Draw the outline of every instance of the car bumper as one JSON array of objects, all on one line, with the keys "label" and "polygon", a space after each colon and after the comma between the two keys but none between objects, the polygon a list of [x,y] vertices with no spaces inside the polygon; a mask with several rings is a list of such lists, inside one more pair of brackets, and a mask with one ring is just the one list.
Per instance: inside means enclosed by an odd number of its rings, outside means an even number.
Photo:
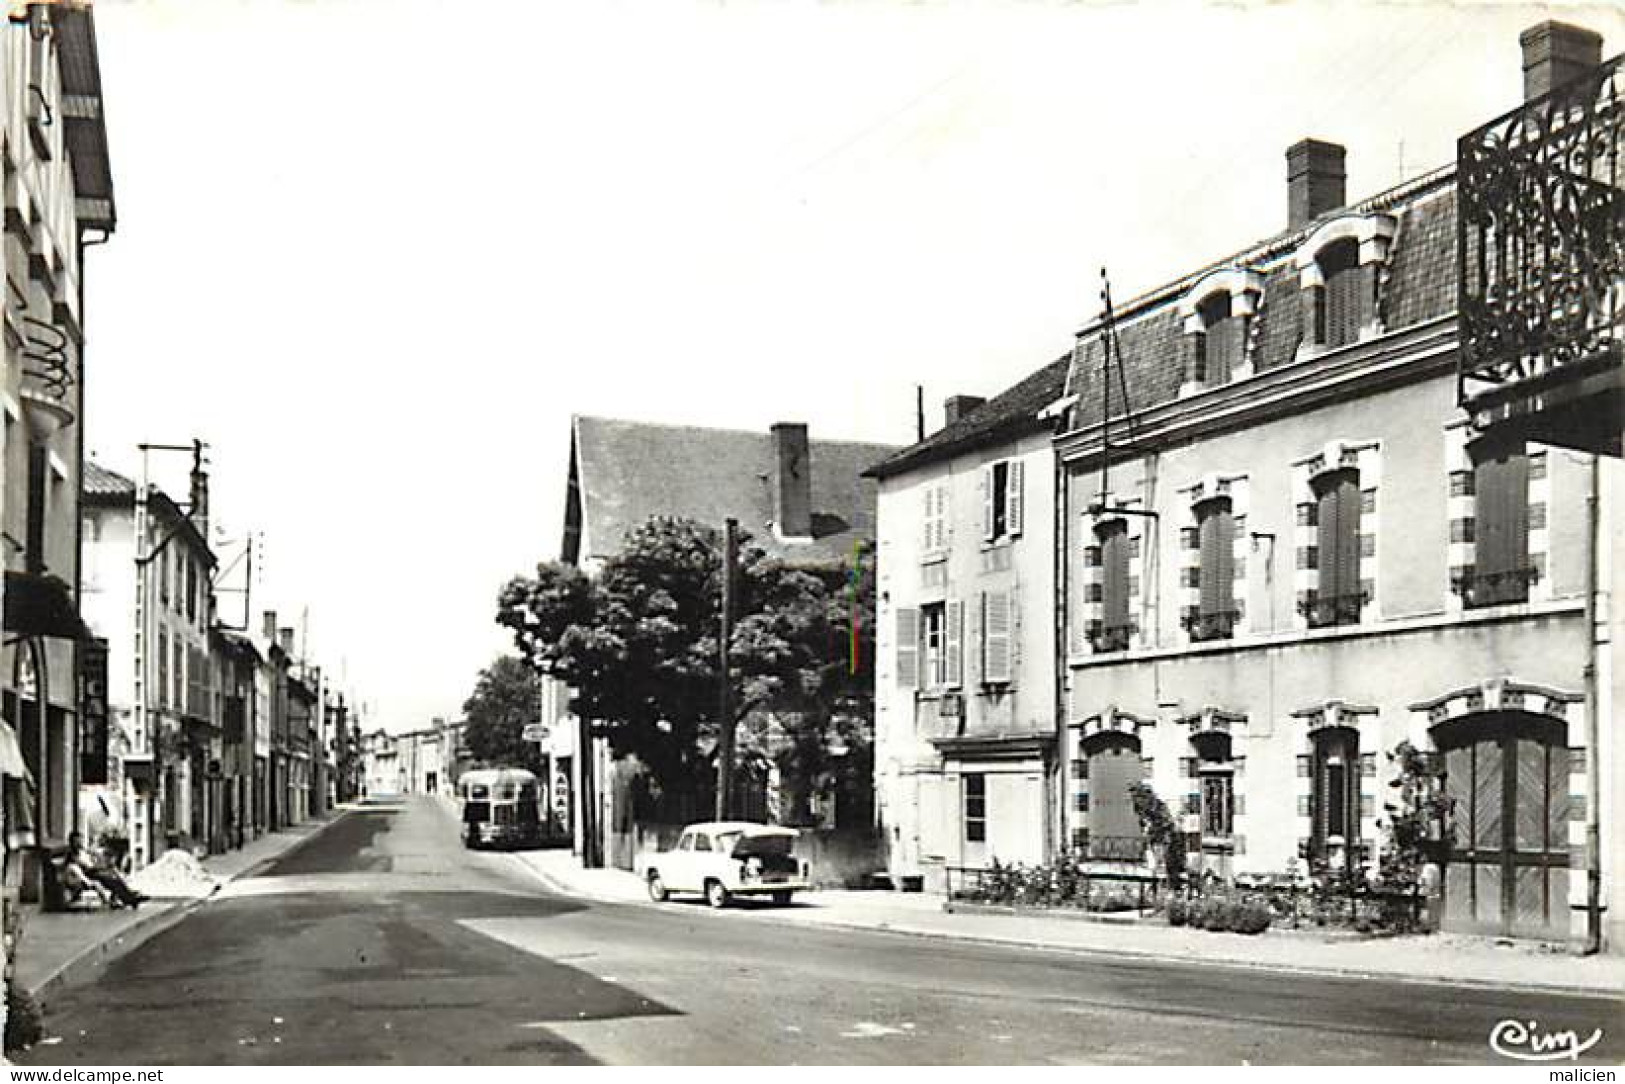
[{"label": "car bumper", "polygon": [[729,891],[735,895],[774,894],[772,893],[803,891],[809,890],[811,886],[809,882],[799,879],[782,881],[752,881],[729,887]]}]

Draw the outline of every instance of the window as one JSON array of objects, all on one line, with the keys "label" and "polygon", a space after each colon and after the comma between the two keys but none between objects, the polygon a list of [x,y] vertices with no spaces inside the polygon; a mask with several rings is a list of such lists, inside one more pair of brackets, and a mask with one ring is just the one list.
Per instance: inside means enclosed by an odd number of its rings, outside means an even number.
[{"label": "window", "polygon": [[158,634],[157,647],[158,679],[157,700],[160,709],[166,707],[169,702],[169,646],[167,632],[160,627]]},{"label": "window", "polygon": [[1201,773],[1201,813],[1202,835],[1207,838],[1229,838],[1233,833],[1234,802],[1233,787],[1233,774],[1228,767],[1212,766],[1204,764]]},{"label": "window", "polygon": [[1311,803],[1314,841],[1317,852],[1323,853],[1328,844],[1347,844],[1358,837],[1358,734],[1351,729],[1337,728],[1319,732],[1313,738]]},{"label": "window", "polygon": [[694,850],[700,852],[709,852],[713,849],[710,837],[702,833],[696,833],[693,838],[694,840]]},{"label": "window", "polygon": [[28,451],[28,499],[26,529],[27,562],[30,570],[39,571],[46,569],[46,551],[48,450],[44,444],[30,444]]},{"label": "window", "polygon": [[1362,278],[1359,262],[1359,246],[1354,239],[1345,239],[1327,246],[1318,258],[1324,282],[1316,309],[1316,342],[1331,347],[1358,342],[1361,322],[1360,286]]},{"label": "window", "polygon": [[1238,612],[1234,602],[1234,583],[1235,567],[1234,552],[1235,524],[1230,498],[1217,497],[1202,502],[1196,506],[1199,563],[1197,573],[1199,601],[1194,613],[1187,614],[1186,625],[1193,641],[1201,641],[1229,638],[1233,632]]},{"label": "window", "polygon": [[1228,382],[1235,367],[1239,364],[1242,345],[1242,319],[1233,317],[1231,299],[1229,292],[1219,292],[1212,295],[1197,308],[1204,330],[1198,334],[1196,342],[1198,379],[1205,384],[1214,385]]},{"label": "window", "polygon": [[158,553],[159,595],[161,602],[167,603],[169,599],[169,564],[168,553]]},{"label": "window", "polygon": [[947,548],[949,543],[949,502],[950,486],[945,482],[926,486],[923,495],[925,504],[924,513],[922,548],[928,554],[935,554]]},{"label": "window", "polygon": [[986,777],[984,773],[970,773],[963,775],[964,817],[965,841],[970,842],[985,842],[987,838],[986,797]]},{"label": "window", "polygon": [[924,668],[922,685],[927,688],[938,688],[945,684],[946,662],[946,604],[928,604],[921,608],[921,656]]},{"label": "window", "polygon": [[1012,637],[1013,615],[1012,594],[1007,591],[988,591],[982,593],[982,681],[987,684],[1012,681]]},{"label": "window", "polygon": [[1360,581],[1360,533],[1361,497],[1358,472],[1352,469],[1339,469],[1322,475],[1314,480],[1318,571],[1317,588],[1307,604],[1307,617],[1312,628],[1358,623],[1365,597]]},{"label": "window", "polygon": [[185,564],[186,576],[186,615],[189,621],[195,621],[197,617],[197,602],[198,586],[197,567],[194,561],[187,560]]},{"label": "window", "polygon": [[996,542],[1016,537],[1022,533],[1023,507],[1023,463],[1018,460],[1003,460],[983,467],[982,488],[984,502],[983,535],[985,541]]},{"label": "window", "polygon": [[1464,599],[1471,607],[1527,601],[1534,574],[1529,551],[1530,509],[1529,498],[1530,460],[1523,442],[1504,442],[1475,448],[1473,472],[1474,513],[1474,564],[1464,586]]},{"label": "window", "polygon": [[1126,520],[1118,519],[1100,525],[1096,530],[1100,546],[1102,615],[1100,625],[1091,640],[1096,652],[1121,651],[1130,645],[1131,627],[1129,596],[1130,562],[1130,547]]}]

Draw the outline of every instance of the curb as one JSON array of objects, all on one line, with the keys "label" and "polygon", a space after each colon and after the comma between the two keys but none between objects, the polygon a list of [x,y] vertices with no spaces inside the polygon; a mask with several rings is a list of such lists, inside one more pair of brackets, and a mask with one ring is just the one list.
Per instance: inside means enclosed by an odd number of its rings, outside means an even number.
[{"label": "curb", "polygon": [[307,845],[352,811],[345,809],[281,851],[235,873],[221,878],[218,886],[206,896],[166,901],[167,905],[155,908],[108,938],[88,944],[40,979],[28,992],[37,1001],[43,1001],[46,995],[77,981],[87,973],[107,964],[134,950],[147,941],[182,921],[214,899],[225,885],[256,875],[271,865]]},{"label": "curb", "polygon": [[[1618,1000],[1625,990],[1527,981],[1513,981],[1445,975],[1417,975],[1368,968],[1318,967],[1229,958],[1216,959],[1130,948],[1099,948],[906,926],[820,918],[793,923],[795,928],[825,928],[900,935],[909,937],[1123,962],[1168,964],[1361,981],[1377,981],[1408,985],[1485,989],[1507,992]],[[640,906],[645,902],[608,897],[574,886],[516,859],[527,871],[551,889],[571,897],[624,906]],[[746,921],[775,922],[770,916],[735,911],[732,916]],[[695,913],[713,914],[708,908]]]}]

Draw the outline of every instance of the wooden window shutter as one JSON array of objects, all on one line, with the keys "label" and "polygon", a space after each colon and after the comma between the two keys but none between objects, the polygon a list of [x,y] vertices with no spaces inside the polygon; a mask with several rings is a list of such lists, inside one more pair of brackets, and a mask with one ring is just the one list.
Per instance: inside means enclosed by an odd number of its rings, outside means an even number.
[{"label": "wooden window shutter", "polygon": [[1127,626],[1129,619],[1129,599],[1128,595],[1129,567],[1127,527],[1125,522],[1119,520],[1101,526],[1099,533],[1103,566],[1102,573],[1103,589],[1103,623],[1106,628],[1115,629]]},{"label": "wooden window shutter", "polygon": [[1012,537],[1019,536],[1022,532],[1024,505],[1023,495],[1024,465],[1019,459],[1012,459],[1008,465],[1008,473],[1006,485],[1006,517],[1007,533]]},{"label": "wooden window shutter", "polygon": [[46,503],[47,489],[48,452],[44,444],[31,444],[28,450],[28,500],[26,516],[26,549],[27,567],[32,571],[41,571],[46,567],[45,546],[47,515]]},{"label": "wooden window shutter", "polygon": [[982,679],[987,682],[1008,682],[1011,677],[1011,617],[1009,592],[987,591],[982,593]]},{"label": "wooden window shutter", "polygon": [[1320,596],[1327,599],[1352,595],[1359,590],[1359,541],[1360,497],[1357,472],[1351,470],[1339,470],[1317,481],[1317,534]]},{"label": "wooden window shutter", "polygon": [[898,687],[917,687],[919,683],[919,643],[920,633],[919,610],[911,607],[900,607],[895,612],[896,658],[896,677]]},{"label": "wooden window shutter", "polygon": [[1232,611],[1234,568],[1234,522],[1229,498],[1217,498],[1204,503],[1199,509],[1200,589],[1200,612],[1205,615],[1223,614]]},{"label": "wooden window shutter", "polygon": [[933,484],[925,487],[923,494],[924,502],[922,547],[926,552],[935,548],[935,510],[937,487]]},{"label": "wooden window shutter", "polygon": [[983,467],[980,474],[980,491],[983,508],[983,523],[982,536],[985,541],[991,541],[994,537],[995,524],[994,499],[995,489],[992,464]]},{"label": "wooden window shutter", "polygon": [[940,549],[946,549],[950,543],[951,529],[950,510],[950,483],[944,482],[937,487],[936,513],[936,546]]},{"label": "wooden window shutter", "polygon": [[1521,601],[1527,597],[1527,585],[1517,574],[1528,565],[1529,506],[1528,501],[1528,457],[1522,444],[1510,444],[1486,450],[1478,458],[1474,466],[1476,535],[1475,561],[1477,574],[1491,578],[1482,581],[1475,601],[1482,603]]},{"label": "wooden window shutter", "polygon": [[959,688],[963,683],[963,623],[964,605],[961,600],[948,600],[945,607],[945,617],[946,627],[944,635],[946,671],[945,684],[950,687]]}]

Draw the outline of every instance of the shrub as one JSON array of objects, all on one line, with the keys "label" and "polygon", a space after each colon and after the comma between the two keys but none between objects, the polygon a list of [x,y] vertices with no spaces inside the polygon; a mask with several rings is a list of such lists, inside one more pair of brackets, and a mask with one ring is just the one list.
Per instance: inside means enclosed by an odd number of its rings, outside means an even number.
[{"label": "shrub", "polygon": [[1247,900],[1236,903],[1230,917],[1230,930],[1242,934],[1255,935],[1265,932],[1271,925],[1273,914],[1266,902],[1258,900]]},{"label": "shrub", "polygon": [[1189,907],[1186,901],[1177,897],[1170,900],[1167,906],[1167,919],[1170,926],[1179,927],[1185,926],[1189,919]]}]

